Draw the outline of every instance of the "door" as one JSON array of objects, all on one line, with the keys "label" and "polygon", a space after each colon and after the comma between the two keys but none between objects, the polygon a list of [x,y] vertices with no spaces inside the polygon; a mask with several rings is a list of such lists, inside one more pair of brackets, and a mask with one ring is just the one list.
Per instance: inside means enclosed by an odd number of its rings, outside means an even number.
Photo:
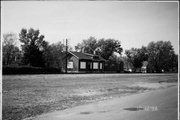
[{"label": "door", "polygon": [[91,72],[92,70],[92,62],[88,61],[87,62],[87,71]]}]

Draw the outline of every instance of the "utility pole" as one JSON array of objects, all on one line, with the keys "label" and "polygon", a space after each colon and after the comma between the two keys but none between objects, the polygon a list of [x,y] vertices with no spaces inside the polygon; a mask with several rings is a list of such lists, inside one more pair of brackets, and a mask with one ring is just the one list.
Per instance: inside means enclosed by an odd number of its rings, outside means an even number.
[{"label": "utility pole", "polygon": [[68,39],[66,39],[66,62],[65,73],[67,73],[67,59],[68,47]]}]

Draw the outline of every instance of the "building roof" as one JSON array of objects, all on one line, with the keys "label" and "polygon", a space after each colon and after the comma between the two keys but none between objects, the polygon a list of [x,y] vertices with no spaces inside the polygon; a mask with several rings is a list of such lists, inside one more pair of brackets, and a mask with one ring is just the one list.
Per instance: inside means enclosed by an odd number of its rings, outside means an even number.
[{"label": "building roof", "polygon": [[74,56],[78,58],[79,59],[92,59],[91,56],[89,56],[81,52],[68,52],[70,53]]},{"label": "building roof", "polygon": [[100,56],[92,54],[85,53],[79,52],[74,52],[70,51],[69,53],[78,58],[79,59],[93,60],[104,61],[106,60],[104,59]]}]

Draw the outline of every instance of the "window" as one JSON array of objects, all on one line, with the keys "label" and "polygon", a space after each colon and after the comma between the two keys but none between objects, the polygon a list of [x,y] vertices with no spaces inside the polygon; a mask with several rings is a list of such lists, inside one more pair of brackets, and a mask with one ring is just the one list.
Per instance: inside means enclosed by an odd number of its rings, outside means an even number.
[{"label": "window", "polygon": [[80,62],[80,68],[82,69],[86,69],[86,62]]},{"label": "window", "polygon": [[102,63],[100,63],[100,69],[102,69]]},{"label": "window", "polygon": [[67,68],[72,69],[73,67],[73,62],[71,61],[72,62],[68,62],[67,67]]},{"label": "window", "polygon": [[93,62],[93,69],[98,69],[98,62]]}]

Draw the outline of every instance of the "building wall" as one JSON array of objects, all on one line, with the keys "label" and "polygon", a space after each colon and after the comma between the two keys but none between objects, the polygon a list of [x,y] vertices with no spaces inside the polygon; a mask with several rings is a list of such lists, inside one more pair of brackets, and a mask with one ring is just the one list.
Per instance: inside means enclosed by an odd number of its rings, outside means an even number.
[{"label": "building wall", "polygon": [[[103,69],[99,69],[100,72],[104,72],[104,70],[105,62],[101,61],[100,63],[102,63],[102,68]],[[99,63],[99,68],[100,68],[100,64]]]},{"label": "building wall", "polygon": [[[79,71],[82,72],[103,72],[104,70],[104,62],[95,61],[87,60],[79,60]],[[86,63],[86,67],[85,68],[81,68],[81,62],[85,62]],[[102,69],[100,69],[100,63],[102,63]],[[97,63],[97,65],[95,64],[93,63]]]},{"label": "building wall", "polygon": [[68,71],[72,71],[77,72],[79,71],[79,62],[78,58],[74,57],[75,56],[71,56],[68,58],[68,62],[73,62],[73,68],[68,68]]},{"label": "building wall", "polygon": [[[92,61],[90,60],[79,60],[79,71],[82,72],[91,72],[92,71],[91,66],[92,68]],[[85,63],[85,68],[81,68],[81,64],[82,66],[81,62]]]},{"label": "building wall", "polygon": [[[103,72],[104,70],[104,62],[100,61],[93,61],[93,63],[98,63],[97,68],[98,69],[93,69],[97,67],[94,66],[95,64],[92,65],[93,71],[94,72]],[[100,69],[100,64],[102,64],[102,69]]]},{"label": "building wall", "polygon": [[[81,59],[79,60],[78,58],[70,54],[69,54],[67,59],[69,64],[68,65],[69,68],[67,69],[68,73],[74,72],[77,73],[75,72],[80,73],[84,73],[99,72],[103,72],[104,70],[104,65],[105,67],[104,63],[106,62],[100,61],[95,61],[89,60],[83,59],[85,60]],[[63,70],[65,73],[66,63],[66,59],[64,59],[63,62]],[[97,62],[98,63],[97,65],[97,69],[93,69],[94,65],[93,67],[93,62]],[[80,68],[81,66],[81,62],[85,62],[85,68]],[[100,69],[100,63],[102,63],[102,69]],[[69,67],[70,66],[72,67]]]},{"label": "building wall", "polygon": [[[70,72],[78,72],[79,68],[78,69],[79,65],[79,63],[78,65],[79,61],[78,58],[77,58],[70,54],[68,54],[67,63],[72,62],[73,63],[73,67],[71,68],[67,68],[67,71]],[[62,66],[62,71],[65,72],[66,68],[66,60],[64,57],[62,65],[63,67]]]}]

